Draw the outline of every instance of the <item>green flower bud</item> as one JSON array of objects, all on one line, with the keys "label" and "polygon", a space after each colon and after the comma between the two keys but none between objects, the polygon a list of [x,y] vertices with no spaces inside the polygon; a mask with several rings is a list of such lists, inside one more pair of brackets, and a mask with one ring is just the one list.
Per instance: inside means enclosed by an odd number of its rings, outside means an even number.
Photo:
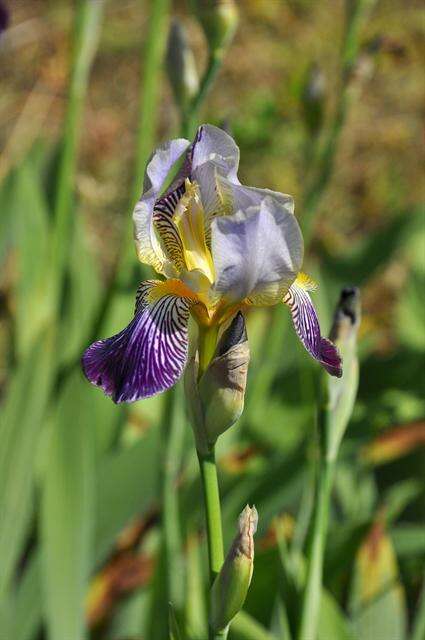
[{"label": "green flower bud", "polygon": [[245,601],[253,573],[254,551],[254,542],[253,537],[257,529],[258,515],[256,508],[247,505],[240,515],[238,523],[238,532],[234,539],[223,565],[212,586],[210,600],[211,605],[210,624],[213,632],[224,630],[234,617],[241,609]]},{"label": "green flower bud", "polygon": [[326,85],[325,78],[323,73],[318,65],[314,64],[309,67],[306,75],[302,92],[301,101],[303,112],[304,122],[309,132],[312,136],[316,136],[322,128],[324,116],[324,109],[325,89]]},{"label": "green flower bud", "polygon": [[192,5],[195,13],[205,33],[209,46],[211,54],[215,56],[221,56],[229,45],[233,37],[237,27],[238,19],[238,12],[236,4],[231,0],[193,0]]},{"label": "green flower bud", "polygon": [[186,369],[184,381],[186,398],[191,422],[194,430],[196,445],[198,452],[205,454],[209,452],[219,436],[232,426],[239,418],[243,410],[249,360],[250,356],[244,317],[242,313],[238,312],[222,335],[217,345],[214,355],[203,376],[198,382],[199,367],[198,354],[191,358]]},{"label": "green flower bud", "polygon": [[325,409],[326,423],[327,455],[330,460],[335,458],[353,410],[358,387],[358,380],[357,337],[361,314],[360,305],[360,294],[358,288],[344,288],[335,311],[333,324],[330,334],[330,338],[337,346],[341,354],[344,364],[344,372],[342,378],[338,379],[333,377],[327,376],[326,404]]},{"label": "green flower bud", "polygon": [[228,328],[223,334],[217,346],[215,354],[205,373],[199,383],[199,392],[203,415],[203,420],[206,436],[209,444],[214,444],[218,437],[228,429],[239,419],[243,410],[249,360],[249,348],[244,317],[239,311]]},{"label": "green flower bud", "polygon": [[186,107],[198,92],[199,86],[199,80],[193,53],[188,43],[185,29],[179,20],[174,19],[171,23],[168,41],[167,56],[167,71],[170,83],[172,87],[176,103],[182,110]]}]

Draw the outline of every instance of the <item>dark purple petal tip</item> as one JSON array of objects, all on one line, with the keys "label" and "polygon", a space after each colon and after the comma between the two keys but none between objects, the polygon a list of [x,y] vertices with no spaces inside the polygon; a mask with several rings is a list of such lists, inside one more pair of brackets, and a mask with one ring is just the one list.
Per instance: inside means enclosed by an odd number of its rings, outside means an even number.
[{"label": "dark purple petal tip", "polygon": [[290,309],[295,330],[305,348],[310,354],[314,358],[321,364],[330,375],[337,377],[342,377],[342,360],[337,348],[330,340],[321,336],[320,326],[317,315],[309,295],[306,289],[295,282],[289,289],[283,301],[288,305]]},{"label": "dark purple petal tip", "polygon": [[342,377],[342,359],[336,346],[329,340],[325,338],[321,338],[320,353],[321,357],[320,362],[324,367],[329,374],[338,378]]}]

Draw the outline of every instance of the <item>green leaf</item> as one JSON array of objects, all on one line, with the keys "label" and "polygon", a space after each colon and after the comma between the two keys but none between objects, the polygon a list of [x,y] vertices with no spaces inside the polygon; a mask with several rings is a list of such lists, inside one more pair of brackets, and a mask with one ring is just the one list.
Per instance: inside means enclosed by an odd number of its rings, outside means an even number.
[{"label": "green leaf", "polygon": [[171,603],[169,603],[169,640],[182,640],[182,635],[180,631],[176,616],[173,607]]},{"label": "green leaf", "polygon": [[76,214],[75,219],[75,225],[72,240],[68,270],[67,294],[65,300],[65,307],[63,311],[63,320],[60,327],[60,355],[61,363],[66,365],[79,360],[83,349],[88,346],[84,341],[90,335],[91,327],[100,299],[101,288],[97,267],[88,246],[87,239],[87,231],[81,214]]},{"label": "green leaf", "polygon": [[53,640],[79,640],[85,637],[85,598],[88,584],[92,554],[95,486],[94,479],[94,437],[88,388],[79,374],[71,378],[59,399],[48,451],[48,463],[44,471],[41,513],[41,534],[42,566],[45,596],[46,620],[49,636]]},{"label": "green leaf", "polygon": [[245,611],[240,611],[234,619],[230,628],[229,640],[277,640],[277,637],[269,632],[264,627]]},{"label": "green leaf", "polygon": [[425,556],[425,526],[413,524],[399,524],[391,529],[390,536],[396,552],[398,556],[408,557],[409,556]]},{"label": "green leaf", "polygon": [[19,277],[17,287],[16,337],[17,351],[19,357],[27,353],[37,335],[44,330],[47,324],[51,310],[50,289],[48,283],[50,262],[48,216],[48,207],[43,194],[41,180],[32,165],[25,163],[14,175],[14,195],[11,204],[17,220],[17,235],[19,239],[18,252],[18,267]]},{"label": "green leaf", "polygon": [[152,504],[158,494],[158,433],[156,429],[150,428],[147,434],[136,444],[105,457],[100,463],[97,481],[96,547],[96,560],[101,561],[110,550],[112,544],[118,534],[129,521],[137,515],[142,515]]},{"label": "green leaf", "polygon": [[332,639],[343,640],[357,640],[355,636],[348,620],[341,611],[336,601],[331,594],[323,590],[321,598],[318,625],[318,640],[328,640]]},{"label": "green leaf", "polygon": [[198,534],[194,533],[188,537],[186,546],[187,550],[186,561],[187,578],[186,585],[185,610],[185,618],[186,626],[190,638],[199,638],[206,637],[207,633],[207,620],[206,605],[204,587],[204,581],[205,575],[203,577],[200,553],[201,547]]},{"label": "green leaf", "polygon": [[384,530],[381,522],[377,521],[372,528],[357,555],[350,598],[350,609],[353,626],[357,638],[394,638],[401,640],[405,639],[407,617],[404,590],[399,580],[397,562],[391,540]]},{"label": "green leaf", "polygon": [[40,433],[43,427],[43,422],[51,381],[51,375],[54,353],[50,336],[46,335],[38,340],[25,358],[20,362],[11,379],[6,400],[2,409],[0,420],[0,523],[0,556],[2,560],[2,569],[0,573],[0,599],[8,587],[25,540],[25,536],[32,516],[33,506],[32,502],[34,486],[34,460]]},{"label": "green leaf", "polygon": [[14,627],[11,637],[17,640],[30,640],[35,637],[36,632],[40,625],[42,613],[41,582],[41,562],[39,553],[34,553],[29,560],[17,588],[14,601]]},{"label": "green leaf", "polygon": [[423,303],[423,295],[425,287],[425,274],[418,271],[414,271],[409,274],[407,282],[398,304],[397,313],[396,329],[403,344],[412,349],[423,353],[425,350],[425,334],[424,330],[425,322],[425,307]]}]

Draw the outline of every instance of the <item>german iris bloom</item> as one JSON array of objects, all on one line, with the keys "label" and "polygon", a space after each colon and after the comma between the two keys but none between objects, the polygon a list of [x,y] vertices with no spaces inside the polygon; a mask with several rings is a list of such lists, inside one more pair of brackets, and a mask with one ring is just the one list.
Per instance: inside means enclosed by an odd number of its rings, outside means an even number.
[{"label": "german iris bloom", "polygon": [[[84,375],[117,403],[134,401],[152,396],[173,386],[183,373],[188,357],[188,326],[191,315],[203,331],[226,324],[238,311],[252,307],[284,303],[289,307],[295,330],[306,350],[333,376],[342,376],[341,359],[334,345],[320,334],[319,322],[308,292],[315,286],[312,280],[300,271],[303,259],[303,241],[290,196],[264,189],[242,186],[238,179],[239,150],[232,138],[222,130],[211,125],[201,125],[192,144],[184,139],[175,139],[158,148],[153,154],[147,166],[143,193],[133,213],[136,249],[140,261],[153,267],[163,278],[143,281],[137,292],[135,314],[128,326],[113,337],[95,342],[84,353],[82,360]],[[170,187],[164,191],[166,179],[179,161],[181,167]]]}]

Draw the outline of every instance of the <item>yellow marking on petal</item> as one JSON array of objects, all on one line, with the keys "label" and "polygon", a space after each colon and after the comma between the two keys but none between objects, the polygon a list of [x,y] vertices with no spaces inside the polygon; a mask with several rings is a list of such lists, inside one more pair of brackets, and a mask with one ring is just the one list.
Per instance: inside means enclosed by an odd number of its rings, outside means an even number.
[{"label": "yellow marking on petal", "polygon": [[192,183],[186,178],[185,191],[176,208],[173,220],[177,228],[183,247],[184,260],[188,271],[197,270],[203,272],[212,285],[215,278],[215,271],[211,253],[206,244],[204,212],[201,201],[197,185]]},{"label": "yellow marking on petal", "polygon": [[171,279],[157,283],[148,293],[146,298],[147,302],[151,304],[157,301],[164,296],[171,295],[188,298],[194,301],[197,301],[197,297],[195,293],[180,280],[176,279]]},{"label": "yellow marking on petal", "polygon": [[318,288],[318,284],[308,275],[303,272],[299,272],[297,276],[294,284],[295,284],[301,288],[306,291],[313,291]]}]

